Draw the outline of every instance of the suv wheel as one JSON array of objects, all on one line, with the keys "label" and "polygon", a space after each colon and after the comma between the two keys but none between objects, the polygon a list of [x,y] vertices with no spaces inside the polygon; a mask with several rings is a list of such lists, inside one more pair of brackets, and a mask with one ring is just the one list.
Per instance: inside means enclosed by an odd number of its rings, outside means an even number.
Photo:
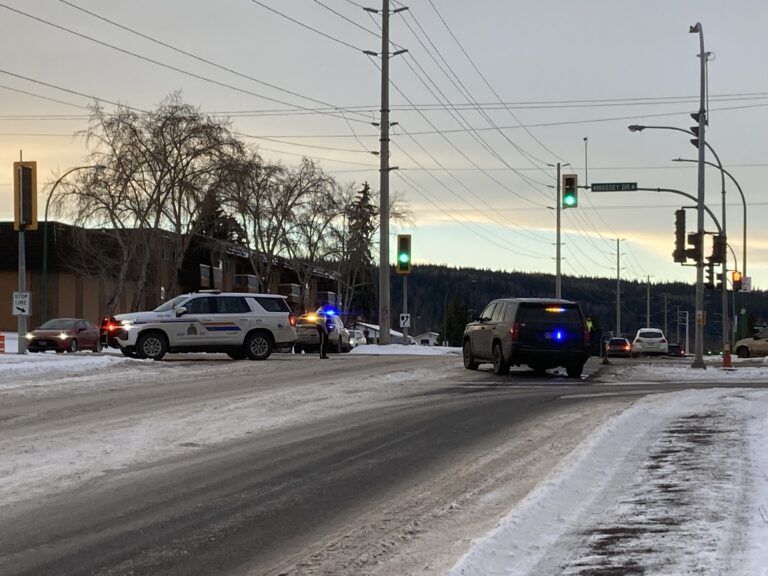
[{"label": "suv wheel", "polygon": [[749,358],[750,356],[750,352],[747,346],[740,346],[737,350],[737,356],[740,358]]},{"label": "suv wheel", "polygon": [[495,343],[493,350],[493,368],[494,374],[499,375],[505,375],[509,373],[509,364],[504,358],[502,349],[500,343]]},{"label": "suv wheel", "polygon": [[473,352],[472,351],[471,342],[468,338],[464,343],[462,348],[463,358],[463,363],[465,368],[471,370],[477,370],[479,363],[475,359]]},{"label": "suv wheel", "polygon": [[273,348],[273,344],[271,336],[266,332],[262,331],[258,331],[250,334],[247,338],[245,344],[245,350],[248,357],[253,360],[265,360],[270,356]]},{"label": "suv wheel", "polygon": [[580,378],[582,374],[583,370],[583,364],[573,364],[566,366],[566,372],[569,378]]},{"label": "suv wheel", "polygon": [[165,336],[159,332],[148,332],[140,335],[137,342],[136,349],[137,355],[140,357],[158,361],[162,359],[167,352],[168,346]]},{"label": "suv wheel", "polygon": [[68,348],[67,352],[72,353],[74,353],[78,351],[78,343],[76,339],[72,339]]}]

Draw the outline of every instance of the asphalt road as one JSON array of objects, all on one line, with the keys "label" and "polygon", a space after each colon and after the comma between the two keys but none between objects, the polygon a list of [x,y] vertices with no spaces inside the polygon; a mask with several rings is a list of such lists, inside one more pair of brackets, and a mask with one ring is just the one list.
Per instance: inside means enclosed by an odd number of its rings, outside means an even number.
[{"label": "asphalt road", "polygon": [[[618,410],[642,394],[692,387],[691,383],[616,386],[578,382],[555,376],[540,378],[525,370],[502,379],[487,371],[470,372],[460,369],[387,402],[312,421],[201,448],[191,453],[121,470],[39,501],[0,509],[0,572],[4,575],[158,574],[169,575],[256,574],[333,574],[366,572],[355,567],[383,537],[404,532],[465,491],[471,475],[458,484],[450,480],[463,461],[474,458],[565,414],[594,410]],[[36,402],[19,400],[0,409],[0,434],[32,435],[39,427],[145,409],[149,406],[199,402],[204,397],[242,394],[254,381],[247,375],[236,375],[226,379],[210,376],[155,386],[141,386]],[[273,374],[269,386],[288,386],[307,381],[321,382],[340,373],[363,376],[392,365],[393,357],[354,359],[341,357],[327,363],[287,360],[297,369]],[[446,478],[440,490],[401,503],[397,514],[390,514],[385,521],[371,517],[437,477]],[[529,444],[516,446],[519,463],[535,456],[540,447]],[[412,358],[397,361],[406,367],[429,366],[446,359]],[[558,430],[550,431],[561,453],[568,452],[579,437],[557,438]],[[384,553],[368,571],[387,574]],[[353,533],[361,526],[371,533]]]}]

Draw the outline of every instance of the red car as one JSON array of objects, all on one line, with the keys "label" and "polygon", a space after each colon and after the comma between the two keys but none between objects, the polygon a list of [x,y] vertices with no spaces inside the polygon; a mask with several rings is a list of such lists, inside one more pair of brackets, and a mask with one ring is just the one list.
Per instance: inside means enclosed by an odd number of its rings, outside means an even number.
[{"label": "red car", "polygon": [[69,352],[76,352],[80,350],[91,350],[98,353],[101,349],[101,345],[99,337],[99,329],[89,321],[82,319],[61,318],[49,320],[32,332],[27,335],[28,344],[27,349],[31,352],[38,352],[53,350],[58,353]]}]

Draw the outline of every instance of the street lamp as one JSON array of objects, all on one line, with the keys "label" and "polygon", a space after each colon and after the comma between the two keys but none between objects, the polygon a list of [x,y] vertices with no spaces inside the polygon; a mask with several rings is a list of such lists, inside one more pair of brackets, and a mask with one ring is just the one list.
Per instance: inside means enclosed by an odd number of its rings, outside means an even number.
[{"label": "street lamp", "polygon": [[48,271],[48,215],[50,203],[57,186],[70,174],[76,171],[87,169],[91,169],[99,173],[106,169],[106,166],[99,164],[91,165],[75,167],[67,171],[56,180],[48,194],[45,207],[44,217],[43,240],[42,277],[41,304],[41,324],[45,322],[47,318],[47,293]]},{"label": "street lamp", "polygon": [[447,290],[444,299],[443,307],[444,313],[444,317],[443,336],[444,342],[448,342],[447,333],[447,305],[448,297],[453,293],[454,293],[456,288],[470,283],[477,283],[477,280],[465,280],[453,285],[452,289]]}]

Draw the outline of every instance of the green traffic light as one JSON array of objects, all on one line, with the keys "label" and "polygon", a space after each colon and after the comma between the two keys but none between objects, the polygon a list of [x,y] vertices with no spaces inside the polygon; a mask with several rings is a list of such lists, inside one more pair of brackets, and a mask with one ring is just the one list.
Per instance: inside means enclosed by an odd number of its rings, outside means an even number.
[{"label": "green traffic light", "polygon": [[398,255],[398,261],[401,263],[406,264],[410,261],[410,257],[407,253],[403,252]]},{"label": "green traffic light", "polygon": [[574,195],[569,194],[564,196],[564,203],[568,206],[574,206],[576,203],[576,199]]}]

